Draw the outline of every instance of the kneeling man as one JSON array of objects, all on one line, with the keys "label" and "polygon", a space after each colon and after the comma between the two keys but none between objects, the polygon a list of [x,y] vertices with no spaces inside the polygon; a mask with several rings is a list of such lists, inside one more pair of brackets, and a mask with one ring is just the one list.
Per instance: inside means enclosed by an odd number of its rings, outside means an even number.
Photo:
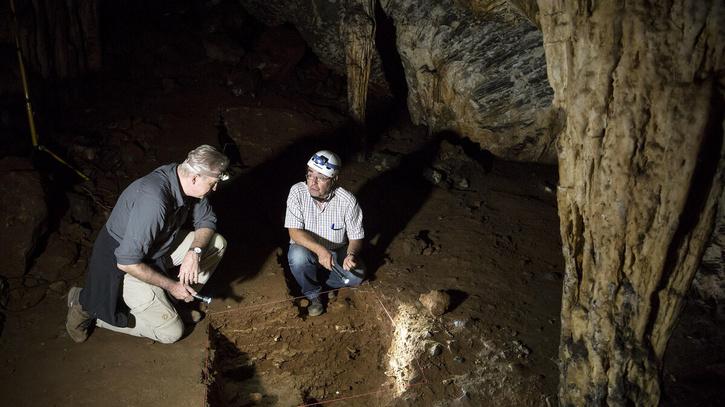
[{"label": "kneeling man", "polygon": [[[184,325],[168,295],[178,302],[191,302],[199,286],[206,283],[224,254],[227,242],[215,231],[217,219],[206,196],[217,187],[219,181],[226,179],[225,171],[229,162],[228,158],[211,146],[202,145],[190,152],[183,163],[165,165],[130,184],[121,194],[107,222],[96,238],[86,275],[85,288],[74,287],[69,290],[66,329],[72,339],[79,343],[86,340],[94,323],[99,327],[131,335],[149,338],[162,343],[174,343],[182,337]],[[179,233],[190,214],[195,231]],[[167,270],[180,265],[178,278],[167,275]]]}]

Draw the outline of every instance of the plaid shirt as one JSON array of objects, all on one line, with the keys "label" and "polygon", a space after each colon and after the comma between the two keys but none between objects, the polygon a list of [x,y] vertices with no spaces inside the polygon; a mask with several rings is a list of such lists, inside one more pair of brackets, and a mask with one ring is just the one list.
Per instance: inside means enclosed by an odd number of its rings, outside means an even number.
[{"label": "plaid shirt", "polygon": [[[316,205],[314,200],[311,196],[305,182],[299,182],[291,187],[287,201],[287,206],[284,227],[289,228],[302,229],[311,233],[319,243],[330,250],[335,250],[347,245],[348,239],[355,240],[364,238],[364,231],[362,223],[363,217],[361,209],[352,193],[340,187],[336,187],[330,200],[325,203],[322,209]],[[291,239],[289,243],[295,243]]]}]

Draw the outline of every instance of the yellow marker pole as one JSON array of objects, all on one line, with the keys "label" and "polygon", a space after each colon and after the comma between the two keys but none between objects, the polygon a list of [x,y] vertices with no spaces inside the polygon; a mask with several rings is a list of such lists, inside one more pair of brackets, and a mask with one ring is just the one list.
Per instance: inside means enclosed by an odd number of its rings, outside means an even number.
[{"label": "yellow marker pole", "polygon": [[38,149],[47,153],[53,157],[55,159],[66,166],[73,171],[79,176],[86,181],[90,180],[91,179],[72,166],[60,157],[42,145],[38,145]]},{"label": "yellow marker pole", "polygon": [[17,29],[18,25],[15,7],[14,0],[10,0],[10,4],[15,26],[14,35],[16,49],[20,70],[21,80],[25,97],[26,112],[27,112],[33,148],[38,146],[38,139],[33,116],[33,112],[30,99],[25,69],[21,49],[19,42]]},{"label": "yellow marker pole", "polygon": [[19,65],[22,84],[25,98],[25,102],[31,136],[31,140],[33,147],[45,152],[58,161],[72,170],[83,179],[87,181],[91,180],[87,176],[76,169],[50,150],[44,146],[39,144],[31,101],[29,93],[27,77],[18,36],[18,24],[14,2],[14,0],[9,0],[14,24],[14,30],[13,30],[16,47],[17,56]]}]

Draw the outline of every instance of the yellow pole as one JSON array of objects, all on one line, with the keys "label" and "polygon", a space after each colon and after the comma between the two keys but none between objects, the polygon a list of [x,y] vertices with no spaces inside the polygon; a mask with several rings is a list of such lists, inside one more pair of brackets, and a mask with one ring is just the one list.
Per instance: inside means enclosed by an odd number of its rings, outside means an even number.
[{"label": "yellow pole", "polygon": [[33,116],[33,112],[30,99],[22,53],[19,42],[17,29],[18,25],[15,7],[14,0],[10,0],[10,4],[15,26],[14,34],[17,56],[19,64],[22,84],[25,97],[26,112],[27,112],[30,129],[32,143],[33,147],[38,147],[38,139]]},{"label": "yellow pole", "polygon": [[50,150],[44,146],[39,144],[38,137],[34,120],[34,114],[29,93],[27,77],[18,36],[18,24],[14,2],[14,0],[9,0],[14,24],[14,35],[18,60],[25,99],[26,110],[29,124],[32,145],[39,150],[47,153],[56,160],[69,168],[86,181],[91,180],[85,175]]}]

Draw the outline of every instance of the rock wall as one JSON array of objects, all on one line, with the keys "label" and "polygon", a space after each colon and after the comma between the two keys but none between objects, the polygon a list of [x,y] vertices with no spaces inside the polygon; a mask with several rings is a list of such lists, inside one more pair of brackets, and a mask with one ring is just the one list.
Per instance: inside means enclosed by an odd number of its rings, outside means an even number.
[{"label": "rock wall", "polygon": [[493,8],[485,14],[457,6],[451,1],[433,2],[421,1],[391,2],[386,9],[396,22],[398,48],[405,70],[409,89],[408,104],[414,122],[426,125],[434,131],[452,130],[471,139],[500,157],[524,161],[555,162],[554,142],[560,121],[556,111],[551,108],[552,92],[546,77],[546,67],[541,32],[525,18],[512,14],[510,7]]},{"label": "rock wall", "polygon": [[[553,94],[546,77],[546,67],[541,33],[531,19],[536,15],[529,1],[486,1],[468,2],[421,0],[390,0],[379,2],[382,12],[392,18],[396,34],[395,42],[402,62],[408,89],[407,104],[414,123],[428,126],[431,131],[451,130],[471,139],[498,156],[506,159],[554,163],[556,159],[555,140],[562,126],[563,116],[550,106]],[[340,25],[341,21],[355,21],[348,14],[372,9],[366,2],[355,0],[341,1],[319,0],[268,1],[248,0],[242,2],[246,10],[268,25],[291,23],[299,30],[314,52],[327,64],[340,72],[345,72],[345,45]],[[379,53],[374,52],[370,80],[372,84],[387,88]]]},{"label": "rock wall", "polygon": [[718,209],[716,221],[714,229],[704,253],[702,262],[693,282],[693,294],[697,297],[707,300],[713,300],[725,310],[725,203],[725,190],[722,191],[718,204]]},{"label": "rock wall", "polygon": [[29,160],[18,158],[3,158],[0,162],[0,179],[6,191],[12,191],[12,194],[4,194],[0,201],[0,211],[3,215],[4,220],[0,226],[0,248],[2,246],[3,268],[0,272],[0,277],[10,278],[13,287],[22,285],[22,277],[29,267],[32,252],[37,249],[36,245],[41,235],[45,233],[48,213],[46,202],[46,197],[43,187],[40,174],[34,170]]},{"label": "rock wall", "polygon": [[98,5],[97,0],[70,0],[63,2],[48,0],[14,0],[19,28],[18,37],[27,69],[31,72],[37,72],[45,79],[59,79],[76,78],[101,69],[101,37],[99,27]]},{"label": "rock wall", "polygon": [[[348,16],[348,12],[361,13],[365,8],[360,6],[360,2],[353,0],[257,0],[239,0],[243,7],[252,15],[266,25],[273,27],[288,23],[296,27],[311,49],[324,63],[341,74],[345,74],[346,70],[345,36],[342,22],[354,20]],[[370,80],[379,86],[386,87],[384,76],[380,62],[380,56],[376,54]]]}]

